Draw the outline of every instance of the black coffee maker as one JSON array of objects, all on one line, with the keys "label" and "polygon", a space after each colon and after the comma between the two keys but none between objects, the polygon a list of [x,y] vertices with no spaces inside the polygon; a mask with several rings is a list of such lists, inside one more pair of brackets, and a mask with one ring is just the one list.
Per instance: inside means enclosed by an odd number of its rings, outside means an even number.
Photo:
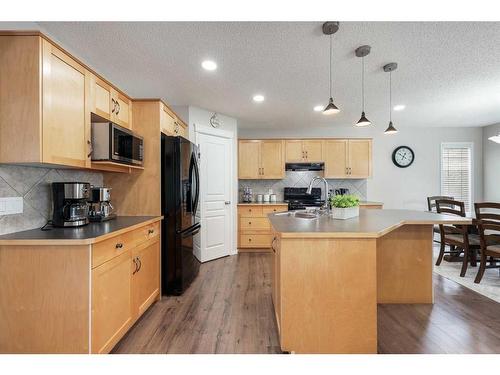
[{"label": "black coffee maker", "polygon": [[52,186],[53,210],[52,225],[58,227],[77,227],[89,224],[88,215],[88,200],[90,196],[90,184],[83,182],[53,182]]}]

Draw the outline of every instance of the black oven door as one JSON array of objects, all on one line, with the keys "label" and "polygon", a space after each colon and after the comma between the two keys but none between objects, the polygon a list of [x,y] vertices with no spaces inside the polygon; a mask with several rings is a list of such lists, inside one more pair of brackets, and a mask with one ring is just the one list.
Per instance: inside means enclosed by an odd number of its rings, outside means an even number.
[{"label": "black oven door", "polygon": [[110,133],[111,149],[111,159],[119,162],[137,165],[143,165],[143,138],[135,135],[129,130],[115,124],[112,124],[110,128],[111,134]]}]

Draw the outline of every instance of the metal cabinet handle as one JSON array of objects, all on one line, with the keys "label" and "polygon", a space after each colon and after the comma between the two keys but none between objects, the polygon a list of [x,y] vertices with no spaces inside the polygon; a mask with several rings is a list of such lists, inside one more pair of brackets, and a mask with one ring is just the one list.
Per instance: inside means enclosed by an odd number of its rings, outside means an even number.
[{"label": "metal cabinet handle", "polygon": [[136,272],[137,274],[138,268],[137,258],[133,258],[133,263],[134,261],[135,268],[132,274],[133,276]]},{"label": "metal cabinet handle", "polygon": [[115,101],[118,108],[117,107],[116,115],[120,114],[119,113],[121,108],[119,102],[117,101]]},{"label": "metal cabinet handle", "polygon": [[140,271],[142,267],[142,263],[139,257],[137,257],[137,260],[139,264],[137,272],[138,272]]},{"label": "metal cabinet handle", "polygon": [[87,140],[87,144],[89,145],[89,154],[88,152],[87,157],[91,157],[93,153],[93,146],[91,141],[89,140]]},{"label": "metal cabinet handle", "polygon": [[153,234],[154,233],[154,229],[149,229],[148,232],[148,234]]},{"label": "metal cabinet handle", "polygon": [[274,244],[277,239],[277,237],[274,237],[271,244],[271,249],[272,249],[274,253],[276,253],[276,249],[274,248]]},{"label": "metal cabinet handle", "polygon": [[251,238],[249,238],[248,241],[251,242]]},{"label": "metal cabinet handle", "polygon": [[117,243],[115,246],[115,248],[119,249],[123,248],[123,243]]},{"label": "metal cabinet handle", "polygon": [[112,103],[112,108],[111,113],[114,113],[116,108],[116,101],[113,99],[111,99]]},{"label": "metal cabinet handle", "polygon": [[264,167],[262,167],[262,175],[264,175]]},{"label": "metal cabinet handle", "polygon": [[248,224],[251,225],[251,221],[249,221]]}]

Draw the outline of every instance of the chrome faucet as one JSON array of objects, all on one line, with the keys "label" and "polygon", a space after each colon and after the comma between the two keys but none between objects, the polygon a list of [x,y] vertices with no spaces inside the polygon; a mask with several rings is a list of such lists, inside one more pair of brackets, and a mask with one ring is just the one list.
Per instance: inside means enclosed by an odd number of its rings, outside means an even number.
[{"label": "chrome faucet", "polygon": [[324,183],[324,196],[325,194],[324,204],[322,208],[327,211],[329,210],[328,194],[329,190],[329,186],[327,180],[323,177],[319,176],[315,176],[311,181],[307,189],[306,194],[311,194],[312,192],[313,185],[316,180],[322,180]]}]

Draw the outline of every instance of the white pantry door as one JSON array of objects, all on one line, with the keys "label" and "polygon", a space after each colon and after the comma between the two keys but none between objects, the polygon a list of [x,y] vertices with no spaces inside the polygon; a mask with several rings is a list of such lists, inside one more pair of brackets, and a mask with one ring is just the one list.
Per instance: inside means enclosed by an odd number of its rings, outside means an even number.
[{"label": "white pantry door", "polygon": [[200,133],[197,138],[200,154],[200,181],[201,226],[200,261],[205,262],[232,254],[231,207],[234,203],[231,199],[231,157],[231,139]]}]

